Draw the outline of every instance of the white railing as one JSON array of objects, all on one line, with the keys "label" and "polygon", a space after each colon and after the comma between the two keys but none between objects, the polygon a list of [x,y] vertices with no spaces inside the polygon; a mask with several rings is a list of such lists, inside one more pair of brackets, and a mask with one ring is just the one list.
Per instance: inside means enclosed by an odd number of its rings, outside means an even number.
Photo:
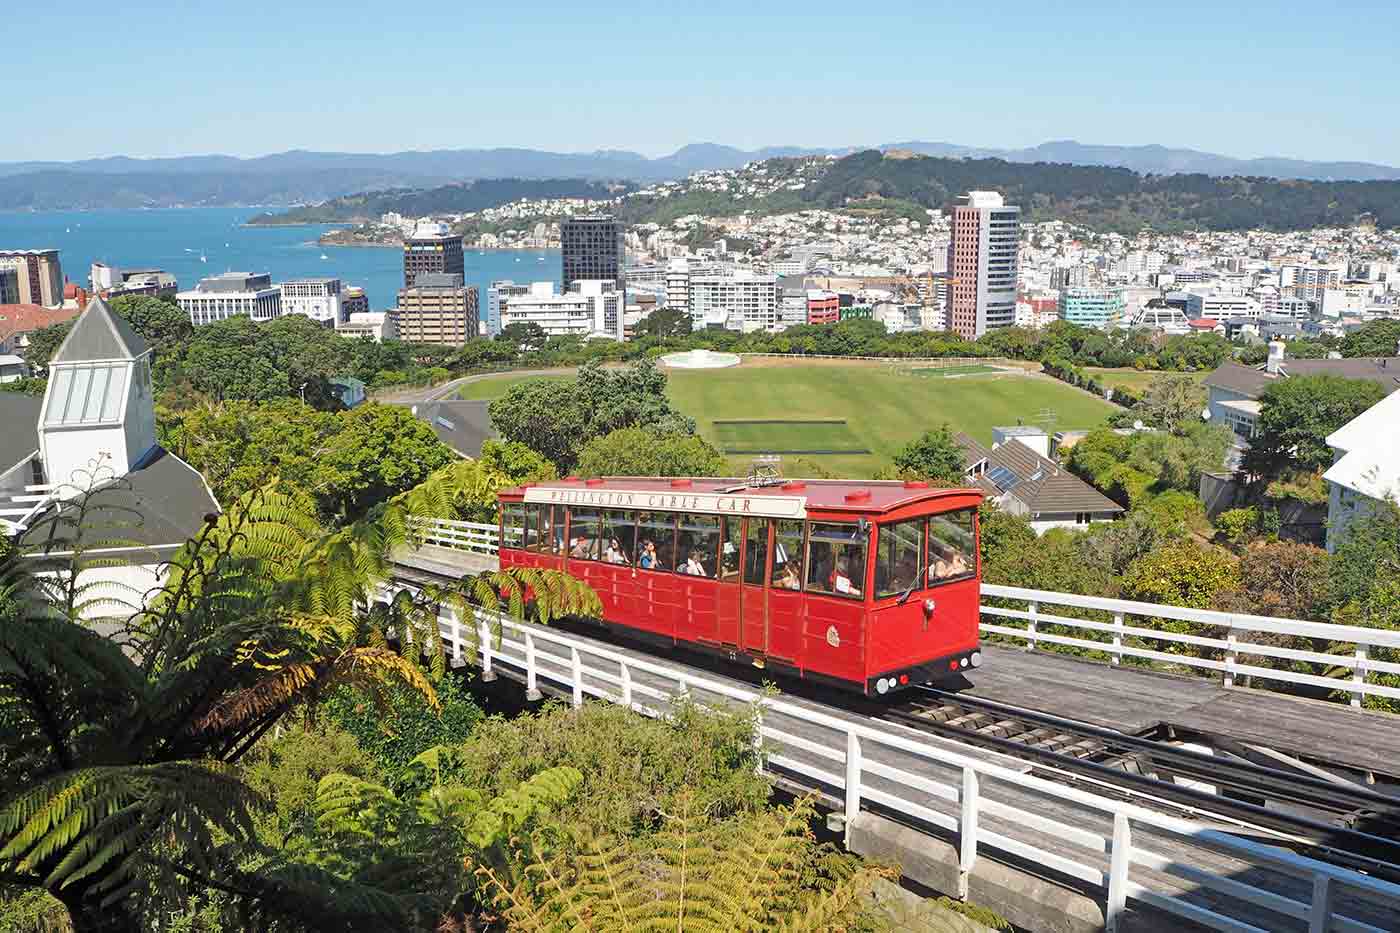
[{"label": "white railing", "polygon": [[[1400,700],[1400,688],[1371,681],[1371,674],[1400,675],[1400,663],[1378,660],[1377,652],[1400,650],[1400,632],[1280,618],[1175,607],[1132,601],[985,584],[981,585],[982,596],[1023,602],[1024,608],[981,605],[981,632],[1020,641],[1030,649],[1053,645],[1099,652],[1120,665],[1125,657],[1216,672],[1227,687],[1243,677],[1349,693],[1352,706],[1359,706],[1366,695]],[[497,553],[496,525],[421,518],[414,523],[426,543],[491,555]],[[1258,637],[1270,635],[1350,646],[1345,654],[1262,643]],[[1349,680],[1292,670],[1287,663],[1300,661],[1348,671]],[[1171,632],[1162,620],[1184,621],[1202,627],[1195,632]],[[1099,620],[1068,614],[1075,609],[1112,617]],[[1279,668],[1254,662],[1254,658],[1285,662]],[[1163,643],[1186,648],[1179,653],[1160,649]],[[1056,631],[1045,631],[1044,626],[1062,627]]]},{"label": "white railing", "polygon": [[498,526],[494,524],[438,519],[409,519],[410,528],[419,535],[423,544],[493,555],[497,553]]},{"label": "white railing", "polygon": [[[1100,892],[1108,931],[1117,930],[1130,900],[1213,929],[1265,933],[1255,917],[1226,912],[1233,906],[1260,908],[1305,924],[1309,930],[1375,933],[1400,928],[1400,886],[1086,790],[1059,784],[953,750],[947,742],[934,744],[898,727],[860,718],[845,719],[657,660],[630,655],[589,639],[485,613],[464,621],[449,609],[438,621],[443,640],[455,663],[476,663],[488,678],[509,663],[534,697],[545,681],[580,705],[589,696],[621,704],[646,715],[662,716],[677,697],[701,694],[757,708],[760,719],[755,738],[765,770],[777,770],[815,789],[835,789],[843,797],[847,840],[870,804],[888,809],[957,835],[960,896],[966,898],[970,874],[984,853],[995,852],[1026,860],[1083,882]],[[1028,802],[1052,799],[1085,815],[1069,823]],[[1383,921],[1381,927],[1341,913],[1338,904],[1345,895],[1349,911]],[[1163,843],[1185,845],[1188,855],[1156,852]],[[1220,855],[1245,865],[1222,874]],[[920,763],[915,771],[907,765],[910,755]]]},{"label": "white railing", "polygon": [[[1400,631],[1395,631],[1176,607],[1148,603],[984,584],[981,596],[1023,602],[1025,609],[982,605],[981,632],[1022,641],[1028,648],[1056,645],[1104,653],[1114,665],[1133,658],[1217,672],[1226,686],[1234,685],[1237,677],[1247,677],[1351,693],[1351,705],[1358,706],[1366,695],[1400,700],[1400,688],[1367,681],[1368,673],[1400,674],[1400,663],[1381,661],[1372,656],[1380,650],[1400,650]],[[1310,663],[1351,672],[1348,680],[1255,663],[1253,659]],[[1260,636],[1275,636],[1348,646],[1346,654],[1266,644]],[[1191,632],[1170,631],[1162,620],[1190,623],[1198,628]],[[1074,610],[1098,612],[1104,619],[1097,620],[1069,614]],[[1177,645],[1181,651],[1162,650]]]}]

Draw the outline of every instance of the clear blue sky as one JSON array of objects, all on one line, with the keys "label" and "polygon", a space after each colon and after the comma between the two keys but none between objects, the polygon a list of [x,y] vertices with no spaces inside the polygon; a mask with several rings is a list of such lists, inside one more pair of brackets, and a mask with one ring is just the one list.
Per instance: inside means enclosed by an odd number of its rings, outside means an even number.
[{"label": "clear blue sky", "polygon": [[749,148],[772,144],[851,145],[918,139],[1004,147],[1061,139],[1120,144],[1161,143],[1248,157],[1267,155],[1400,163],[1395,37],[1400,34],[1400,4],[1375,0],[1334,5],[1262,0],[1133,4],[1110,0],[955,2],[896,0],[786,3],[770,0],[622,3],[545,0],[506,3],[217,0],[206,3],[73,1],[19,4],[6,12],[0,161],[220,153],[245,156],[296,148],[355,151],[513,146],[569,151],[622,147],[658,156],[688,142],[713,141]]}]

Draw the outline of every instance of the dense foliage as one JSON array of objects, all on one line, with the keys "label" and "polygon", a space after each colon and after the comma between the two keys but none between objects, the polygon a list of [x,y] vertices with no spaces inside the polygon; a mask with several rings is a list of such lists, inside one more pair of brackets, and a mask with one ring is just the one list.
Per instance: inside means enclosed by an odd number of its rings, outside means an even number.
[{"label": "dense foliage", "polygon": [[618,429],[600,437],[594,437],[585,444],[580,452],[576,468],[578,474],[585,477],[608,476],[724,476],[729,470],[724,456],[699,435],[660,431],[653,428],[630,427]]},{"label": "dense foliage", "polygon": [[1384,398],[1386,389],[1374,382],[1324,374],[1275,380],[1260,397],[1260,410],[1256,420],[1256,431],[1244,460],[1244,469],[1256,475],[1275,479],[1291,472],[1311,473],[1323,470],[1332,463],[1332,452],[1326,443],[1326,437]]},{"label": "dense foliage", "polygon": [[944,424],[935,429],[930,430],[906,445],[893,457],[893,465],[900,475],[909,478],[928,481],[936,485],[947,486],[962,486],[965,470],[964,455],[948,426]]}]

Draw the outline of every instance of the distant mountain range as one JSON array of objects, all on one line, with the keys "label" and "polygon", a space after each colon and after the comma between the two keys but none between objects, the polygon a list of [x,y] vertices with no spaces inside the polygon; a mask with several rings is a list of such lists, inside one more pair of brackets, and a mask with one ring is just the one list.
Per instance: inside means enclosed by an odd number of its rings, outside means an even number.
[{"label": "distant mountain range", "polygon": [[[830,148],[771,147],[750,151],[712,143],[697,143],[656,159],[622,149],[570,154],[518,148],[444,150],[375,154],[293,151],[246,159],[217,155],[138,159],[123,156],[67,162],[0,162],[0,210],[46,210],[80,208],[258,204],[278,206],[319,202],[346,194],[403,187],[421,188],[459,181],[496,178],[650,182],[680,178],[695,171],[736,168],[750,161],[786,156],[851,154],[862,147]],[[1001,150],[937,142],[912,141],[880,145],[880,150],[899,149],[948,158],[995,158],[1017,163],[1044,162],[1127,168],[1143,174],[1198,173],[1217,176],[1245,175],[1322,180],[1400,180],[1400,167],[1358,162],[1316,162],[1281,158],[1239,159],[1199,151],[1155,146],[1088,145],[1070,141],[1051,142],[1027,149]]]}]

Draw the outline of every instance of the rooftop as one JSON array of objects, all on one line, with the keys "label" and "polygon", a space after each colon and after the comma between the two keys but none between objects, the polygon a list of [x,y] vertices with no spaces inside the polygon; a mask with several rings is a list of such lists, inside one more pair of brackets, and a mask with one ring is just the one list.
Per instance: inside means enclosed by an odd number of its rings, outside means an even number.
[{"label": "rooftop", "polygon": [[69,321],[76,317],[79,312],[74,309],[48,309],[36,304],[0,304],[0,341],[5,341],[14,335]]}]

